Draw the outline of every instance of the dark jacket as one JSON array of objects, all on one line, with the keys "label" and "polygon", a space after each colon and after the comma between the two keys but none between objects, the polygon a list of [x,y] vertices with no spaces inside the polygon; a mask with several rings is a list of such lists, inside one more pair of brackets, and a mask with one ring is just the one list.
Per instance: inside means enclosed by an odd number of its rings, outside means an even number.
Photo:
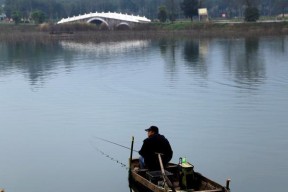
[{"label": "dark jacket", "polygon": [[148,169],[153,170],[160,170],[160,165],[157,153],[162,153],[162,160],[164,167],[165,167],[172,158],[173,154],[173,152],[169,142],[164,136],[159,134],[156,134],[151,137],[144,140],[141,148],[139,152],[139,153],[144,159],[145,165]]}]

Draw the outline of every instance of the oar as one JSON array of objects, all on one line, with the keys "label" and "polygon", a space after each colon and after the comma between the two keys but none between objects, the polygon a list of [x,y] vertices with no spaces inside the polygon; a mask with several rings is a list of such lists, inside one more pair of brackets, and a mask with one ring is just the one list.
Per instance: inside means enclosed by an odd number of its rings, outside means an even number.
[{"label": "oar", "polygon": [[157,153],[160,165],[161,171],[163,178],[166,182],[168,186],[169,187],[171,188],[173,192],[177,192],[176,191],[171,181],[169,180],[168,176],[167,176],[165,171],[164,168],[162,161],[161,155],[162,155],[161,153]]}]

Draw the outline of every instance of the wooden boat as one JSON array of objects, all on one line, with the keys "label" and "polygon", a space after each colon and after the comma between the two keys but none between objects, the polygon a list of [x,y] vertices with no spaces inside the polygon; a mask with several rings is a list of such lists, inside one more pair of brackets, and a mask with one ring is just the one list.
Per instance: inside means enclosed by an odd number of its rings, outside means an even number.
[{"label": "wooden boat", "polygon": [[165,168],[164,172],[159,170],[160,171],[150,171],[146,169],[139,169],[139,159],[130,159],[129,179],[129,183],[130,187],[135,191],[144,192],[150,191],[155,192],[213,192],[230,192],[229,185],[230,180],[226,180],[226,185],[225,187],[211,180],[197,172],[194,172],[193,167],[190,163],[180,164],[169,163]]},{"label": "wooden boat", "polygon": [[215,192],[230,192],[229,184],[231,179],[226,180],[226,185],[225,187],[211,180],[197,172],[194,172],[194,166],[185,160],[179,157],[179,164],[169,163],[165,168],[163,165],[161,155],[163,154],[157,153],[161,170],[152,171],[147,169],[140,169],[139,160],[138,158],[132,158],[133,154],[134,137],[132,137],[130,157],[129,160],[129,184],[132,189],[137,188],[133,191],[145,192],[149,191],[156,192]]}]

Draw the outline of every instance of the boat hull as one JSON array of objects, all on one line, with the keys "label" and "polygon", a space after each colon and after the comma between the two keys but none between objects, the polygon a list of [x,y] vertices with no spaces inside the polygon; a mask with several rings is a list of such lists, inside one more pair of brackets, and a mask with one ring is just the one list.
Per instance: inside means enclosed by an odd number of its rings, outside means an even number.
[{"label": "boat hull", "polygon": [[[169,174],[168,178],[173,183],[173,187],[176,192],[230,192],[230,189],[219,184],[204,176],[197,172],[193,172],[193,176],[185,178],[187,183],[191,183],[188,185],[181,185],[183,182],[183,176],[182,179],[179,170],[179,166],[176,164],[170,163],[165,169]],[[156,175],[155,177],[151,177],[151,171],[144,169],[139,169],[138,159],[133,159],[131,162],[131,166],[129,172],[129,184],[131,188],[135,191],[140,192],[145,192],[149,191],[156,192],[164,192],[173,191],[171,188],[167,187],[163,181],[163,175]]]}]

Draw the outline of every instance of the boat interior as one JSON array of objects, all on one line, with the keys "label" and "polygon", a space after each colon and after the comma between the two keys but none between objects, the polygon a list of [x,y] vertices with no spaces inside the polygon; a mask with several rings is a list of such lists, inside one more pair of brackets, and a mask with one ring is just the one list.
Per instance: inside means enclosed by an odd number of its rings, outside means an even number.
[{"label": "boat interior", "polygon": [[[200,174],[201,173],[194,172],[194,166],[188,163],[184,166],[177,164],[169,163],[165,168],[165,174],[168,178],[176,191],[194,192],[199,191],[211,192],[224,191],[224,187],[205,177]],[[161,170],[156,170],[151,171],[147,169],[139,169],[139,163],[134,160],[131,167],[138,175],[147,180],[151,183],[160,187],[164,188],[164,184],[167,182],[163,176]]]}]

